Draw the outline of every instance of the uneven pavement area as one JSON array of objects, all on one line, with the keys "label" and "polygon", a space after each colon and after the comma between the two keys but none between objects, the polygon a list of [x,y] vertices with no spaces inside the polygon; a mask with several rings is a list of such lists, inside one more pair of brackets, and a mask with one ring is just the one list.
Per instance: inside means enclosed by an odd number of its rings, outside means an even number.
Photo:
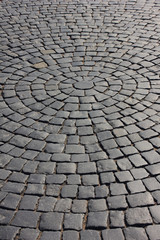
[{"label": "uneven pavement area", "polygon": [[1,25],[0,36],[1,41],[0,50],[0,85],[1,89],[0,106],[0,240],[6,240],[139,240],[160,240],[160,60],[160,0],[142,0],[68,1],[44,0],[40,1],[22,0],[5,0],[0,2]]}]

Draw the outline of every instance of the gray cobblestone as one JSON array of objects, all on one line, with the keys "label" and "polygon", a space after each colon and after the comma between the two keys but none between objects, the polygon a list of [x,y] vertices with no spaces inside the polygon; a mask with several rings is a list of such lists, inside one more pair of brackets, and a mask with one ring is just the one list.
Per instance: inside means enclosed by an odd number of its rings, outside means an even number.
[{"label": "gray cobblestone", "polygon": [[153,240],[155,240],[159,238],[160,230],[160,225],[152,225],[154,226],[149,226],[146,228],[147,234],[148,234],[150,239]]},{"label": "gray cobblestone", "polygon": [[0,222],[1,225],[5,225],[9,224],[15,213],[15,211],[11,210],[0,209],[0,213],[1,217]]},{"label": "gray cobblestone", "polygon": [[0,235],[2,240],[10,240],[14,239],[19,230],[19,229],[18,227],[10,226],[1,226],[0,229]]},{"label": "gray cobblestone", "polygon": [[96,173],[96,167],[95,163],[90,162],[88,163],[78,163],[78,168],[77,172],[80,174],[86,174],[89,173],[87,174]]},{"label": "gray cobblestone", "polygon": [[92,212],[103,211],[107,209],[106,203],[105,199],[100,199],[96,200],[89,200],[89,202],[88,207],[90,212]]},{"label": "gray cobblestone", "polygon": [[51,213],[44,213],[41,215],[40,224],[40,230],[45,230],[56,231],[61,230],[62,223],[63,219],[63,214],[61,213],[55,213],[49,212]]},{"label": "gray cobblestone", "polygon": [[159,210],[160,206],[158,205],[154,206],[153,206],[149,208],[149,209],[151,213],[151,217],[152,215],[153,220],[155,223],[159,223],[160,221],[160,217]]},{"label": "gray cobblestone", "polygon": [[140,180],[135,180],[137,181],[129,182],[128,181],[127,186],[130,192],[132,193],[145,192],[146,190],[146,189],[142,181]]},{"label": "gray cobblestone", "polygon": [[94,174],[90,175],[83,175],[82,177],[82,181],[83,185],[84,185],[87,186],[85,185],[90,186],[94,186],[99,185],[99,180],[98,175]]},{"label": "gray cobblestone", "polygon": [[23,167],[26,162],[26,160],[18,158],[13,158],[7,166],[6,168],[9,170],[16,171],[21,171]]},{"label": "gray cobblestone", "polygon": [[51,239],[56,240],[60,240],[61,236],[61,233],[58,231],[43,231],[42,235],[40,239],[43,240],[50,240]]},{"label": "gray cobblestone", "polygon": [[63,185],[61,192],[61,196],[65,198],[75,198],[77,194],[78,188],[78,186],[76,185],[65,185],[64,187]]},{"label": "gray cobblestone", "polygon": [[20,238],[28,240],[32,237],[33,240],[36,240],[39,235],[40,232],[36,229],[24,228],[22,230],[21,228],[20,237]]},{"label": "gray cobblestone", "polygon": [[149,173],[143,168],[139,168],[135,169],[131,169],[131,172],[135,180],[136,179],[137,181],[137,179],[141,179],[145,178],[149,176]]},{"label": "gray cobblestone", "polygon": [[87,225],[88,228],[98,228],[102,229],[106,228],[107,224],[108,214],[105,210],[105,212],[89,212],[88,216]]},{"label": "gray cobblestone", "polygon": [[127,209],[126,214],[126,220],[128,224],[129,225],[133,226],[134,225],[147,225],[152,223],[152,219],[147,207],[143,207],[145,208],[133,208],[133,209],[131,208]]},{"label": "gray cobblestone", "polygon": [[63,174],[51,174],[53,175],[48,175],[46,179],[46,183],[51,184],[63,184],[66,180],[66,176]]},{"label": "gray cobblestone", "polygon": [[78,240],[79,238],[79,233],[76,231],[70,230],[72,231],[64,231],[63,234],[63,239],[66,240]]},{"label": "gray cobblestone", "polygon": [[79,191],[78,198],[81,199],[87,199],[94,198],[95,197],[94,188],[93,186],[81,186],[79,187]]},{"label": "gray cobblestone", "polygon": [[76,185],[74,184],[79,185],[81,184],[81,180],[80,175],[76,174],[72,174],[74,175],[69,175],[67,179],[67,183],[72,185]]},{"label": "gray cobblestone", "polygon": [[16,209],[21,199],[21,197],[19,195],[15,194],[9,193],[5,198],[0,204],[1,207],[9,209],[14,209],[12,210]]},{"label": "gray cobblestone", "polygon": [[14,193],[22,193],[25,187],[25,185],[21,183],[7,182],[7,184],[6,182],[2,188],[2,191]]},{"label": "gray cobblestone", "polygon": [[126,197],[122,195],[123,196],[117,196],[109,197],[107,198],[107,202],[109,209],[125,209],[129,206],[128,205],[126,201]]},{"label": "gray cobblestone", "polygon": [[70,230],[81,230],[82,228],[83,215],[81,214],[74,214],[70,213],[72,214],[65,214],[64,223],[64,228],[65,230],[69,229]]},{"label": "gray cobblestone", "polygon": [[80,237],[81,235],[81,240],[86,240],[84,239],[93,240],[100,240],[101,239],[98,231],[90,230],[83,230],[82,232],[81,230]]},{"label": "gray cobblestone", "polygon": [[108,186],[103,185],[101,186],[99,186],[95,187],[95,190],[96,198],[106,198],[109,193],[109,191],[107,187]]},{"label": "gray cobblestone", "polygon": [[160,183],[153,177],[151,178],[147,178],[143,180],[143,182],[146,188],[150,191],[159,190],[160,188]]},{"label": "gray cobblestone", "polygon": [[39,200],[38,205],[38,211],[46,212],[53,211],[54,208],[57,200],[55,199],[57,198],[49,197],[43,196],[45,197],[41,197]]},{"label": "gray cobblestone", "polygon": [[72,212],[75,213],[86,213],[87,209],[87,201],[85,200],[74,200],[72,206]]},{"label": "gray cobblestone", "polygon": [[111,226],[114,227],[125,227],[124,216],[124,215],[123,211],[110,211],[110,218]]},{"label": "gray cobblestone", "polygon": [[16,215],[12,222],[12,225],[16,226],[25,227],[36,228],[37,225],[39,220],[40,214],[35,212],[25,211],[19,210],[16,214]]},{"label": "gray cobblestone", "polygon": [[111,240],[116,240],[118,236],[118,239],[120,240],[124,240],[124,236],[121,229],[106,229],[108,230],[103,230],[102,232],[102,236],[104,240],[113,239]]},{"label": "gray cobblestone", "polygon": [[26,179],[27,181],[28,175],[21,173],[17,172],[13,172],[9,177],[9,181],[17,182],[21,183],[25,183]]},{"label": "gray cobblestone", "polygon": [[54,211],[59,212],[70,212],[72,201],[73,200],[69,199],[65,198],[67,199],[63,199],[57,200],[57,201]]},{"label": "gray cobblestone", "polygon": [[144,192],[146,193],[140,193],[127,196],[127,199],[129,203],[130,207],[137,207],[146,206],[153,205],[154,203],[154,201],[151,194],[148,192]]},{"label": "gray cobblestone", "polygon": [[19,208],[23,210],[35,210],[36,206],[38,202],[38,198],[39,199],[37,196],[25,195],[24,196],[20,204]]},{"label": "gray cobblestone", "polygon": [[133,227],[129,227],[129,228],[124,229],[124,234],[126,238],[126,240],[135,239],[143,240],[147,240],[148,238],[146,234],[144,229],[142,228]]},{"label": "gray cobblestone", "polygon": [[120,183],[112,183],[110,186],[111,195],[118,195],[127,194],[128,193],[124,184]]},{"label": "gray cobblestone", "polygon": [[43,195],[45,191],[44,186],[44,184],[28,184],[26,191],[26,194],[37,195],[42,196]]},{"label": "gray cobblestone", "polygon": [[60,185],[50,184],[48,184],[46,190],[46,195],[56,197],[58,197],[60,193],[61,187]]}]

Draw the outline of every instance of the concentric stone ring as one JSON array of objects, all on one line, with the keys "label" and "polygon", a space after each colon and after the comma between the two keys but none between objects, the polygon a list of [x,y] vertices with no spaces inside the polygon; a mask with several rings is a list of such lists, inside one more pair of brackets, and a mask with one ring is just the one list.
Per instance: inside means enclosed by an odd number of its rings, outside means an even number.
[{"label": "concentric stone ring", "polygon": [[0,52],[0,86],[1,90],[0,105],[0,239],[4,240],[19,239],[46,240],[50,239],[63,240],[102,240],[159,239],[160,233],[160,149],[160,82],[159,57],[160,53],[159,40],[160,27],[159,23],[160,5],[157,0],[123,0],[73,1],[45,0],[40,1],[18,0],[4,0],[0,2],[1,22],[0,38],[1,42]]}]

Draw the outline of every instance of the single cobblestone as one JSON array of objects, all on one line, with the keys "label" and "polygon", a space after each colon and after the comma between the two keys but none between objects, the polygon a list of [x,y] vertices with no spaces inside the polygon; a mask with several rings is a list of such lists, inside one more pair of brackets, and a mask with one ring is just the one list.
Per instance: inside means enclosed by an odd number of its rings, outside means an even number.
[{"label": "single cobblestone", "polygon": [[63,214],[61,213],[54,213],[50,212],[48,213],[44,213],[41,215],[40,226],[40,230],[48,230],[52,231],[50,230],[54,231],[61,230],[62,223],[63,219]]}]

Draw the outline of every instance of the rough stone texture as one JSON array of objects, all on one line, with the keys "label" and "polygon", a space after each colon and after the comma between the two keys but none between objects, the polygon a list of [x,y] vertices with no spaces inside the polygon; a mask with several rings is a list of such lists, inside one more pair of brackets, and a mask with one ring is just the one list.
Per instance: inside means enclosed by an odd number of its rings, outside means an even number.
[{"label": "rough stone texture", "polygon": [[54,213],[50,212],[48,213],[44,213],[41,215],[40,226],[40,230],[51,230],[55,231],[57,230],[61,230],[62,223],[63,219],[63,214],[61,213]]},{"label": "rough stone texture", "polygon": [[159,39],[160,27],[159,23],[160,9],[160,4],[158,0],[109,0],[87,1],[73,0],[55,1],[3,0],[0,4],[1,23],[0,40],[0,187],[0,238],[8,240],[17,239],[67,240],[94,239],[98,240],[147,239],[151,240],[159,238],[159,229],[160,217],[159,213],[160,195],[160,80],[160,54]]},{"label": "rough stone texture", "polygon": [[143,228],[129,227],[125,229],[124,228],[124,233],[126,240],[134,240],[138,239],[141,240],[147,240],[148,238],[146,233],[144,229]]},{"label": "rough stone texture", "polygon": [[121,229],[106,229],[108,230],[103,230],[102,232],[102,236],[103,240],[110,240],[108,239],[117,240],[115,239],[124,240],[125,239]]},{"label": "rough stone texture", "polygon": [[98,231],[92,230],[83,230],[82,232],[81,230],[80,237],[81,235],[81,240],[87,240],[85,239],[90,240],[100,240],[101,239]]},{"label": "rough stone texture", "polygon": [[20,233],[20,238],[24,239],[29,240],[32,238],[34,240],[36,240],[39,235],[40,232],[36,229],[24,228],[23,228]]},{"label": "rough stone texture", "polygon": [[150,239],[153,240],[159,239],[160,233],[160,225],[155,225],[151,226],[148,226],[146,229],[147,234],[148,234]]},{"label": "rough stone texture", "polygon": [[78,240],[79,238],[79,232],[71,230],[72,231],[64,231],[63,234],[63,240]]},{"label": "rough stone texture", "polygon": [[19,230],[19,229],[18,227],[8,226],[1,226],[0,229],[0,235],[2,240],[10,240],[14,239]]},{"label": "rough stone texture", "polygon": [[40,240],[60,240],[61,236],[61,233],[57,231],[58,232],[54,231],[44,231],[41,236]]},{"label": "rough stone texture", "polygon": [[129,226],[130,225],[137,225],[137,224],[141,225],[145,225],[150,224],[152,223],[152,219],[150,214],[148,210],[148,208],[144,207],[143,208],[139,208],[127,209],[126,214],[126,220]]},{"label": "rough stone texture", "polygon": [[90,228],[98,228],[103,229],[107,227],[107,222],[108,214],[105,210],[105,212],[91,212],[88,214],[87,227]]},{"label": "rough stone texture", "polygon": [[67,229],[70,230],[81,230],[82,228],[83,215],[81,214],[65,214],[64,223],[64,229],[67,230]]},{"label": "rough stone texture", "polygon": [[24,211],[20,210],[21,211],[18,211],[13,221],[12,220],[12,225],[16,226],[25,227],[36,228],[37,225],[39,220],[40,214],[38,213],[28,211]]}]

